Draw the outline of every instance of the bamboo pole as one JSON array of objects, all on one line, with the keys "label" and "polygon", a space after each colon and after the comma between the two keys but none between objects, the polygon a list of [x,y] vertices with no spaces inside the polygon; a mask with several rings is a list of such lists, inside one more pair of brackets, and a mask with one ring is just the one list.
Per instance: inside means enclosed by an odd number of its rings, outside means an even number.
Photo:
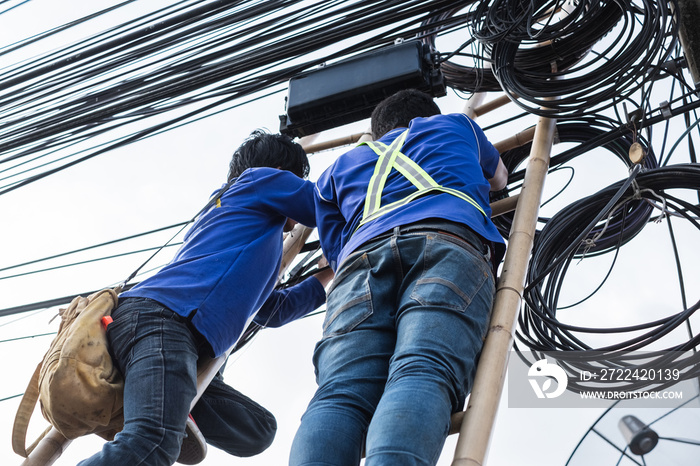
[{"label": "bamboo pole", "polygon": [[305,136],[301,137],[299,140],[299,144],[303,146],[304,147],[312,145],[316,139],[317,139],[320,134],[321,133],[315,133]]},{"label": "bamboo pole", "polygon": [[371,141],[373,140],[372,135],[372,134],[368,128],[368,131],[365,132],[361,134],[359,140],[358,138],[357,142],[366,142]]},{"label": "bamboo pole", "polygon": [[506,94],[488,102],[482,104],[473,109],[473,117],[469,116],[473,119],[477,117],[485,114],[491,111],[499,108],[511,102],[511,100]]},{"label": "bamboo pole", "polygon": [[532,141],[535,133],[535,126],[532,126],[510,137],[498,142],[493,145],[498,150],[499,154],[501,154],[506,151],[522,146]]},{"label": "bamboo pole", "polygon": [[490,204],[492,212],[491,217],[493,218],[506,213],[516,210],[517,204],[521,194],[516,194],[516,195],[501,199]]},{"label": "bamboo pole", "polygon": [[307,154],[323,151],[346,145],[356,144],[365,133],[356,133],[350,135],[314,144],[306,144],[303,140],[299,142],[305,150]]},{"label": "bamboo pole", "polygon": [[477,115],[476,109],[482,104],[486,97],[486,93],[482,92],[474,93],[468,100],[465,105],[462,112],[472,119],[475,119]]},{"label": "bamboo pole", "polygon": [[527,266],[533,243],[545,177],[548,169],[555,130],[556,120],[541,117],[536,127],[530,156],[509,237],[508,249],[496,292],[491,322],[477,370],[474,384],[461,425],[453,466],[482,466],[486,458],[505,377],[507,363],[513,340],[513,335],[524,288]]},{"label": "bamboo pole", "polygon": [[66,439],[55,427],[51,427],[49,431],[41,440],[22,463],[22,466],[43,466],[53,464],[61,455],[66,449],[71,442],[71,440]]}]

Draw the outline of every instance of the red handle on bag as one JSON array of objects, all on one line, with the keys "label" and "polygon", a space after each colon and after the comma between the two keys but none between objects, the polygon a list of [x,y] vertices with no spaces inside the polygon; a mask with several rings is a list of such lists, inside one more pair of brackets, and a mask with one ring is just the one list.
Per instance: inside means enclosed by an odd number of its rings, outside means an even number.
[{"label": "red handle on bag", "polygon": [[109,324],[113,322],[113,320],[111,316],[103,316],[101,319],[102,325],[105,330],[106,330]]}]

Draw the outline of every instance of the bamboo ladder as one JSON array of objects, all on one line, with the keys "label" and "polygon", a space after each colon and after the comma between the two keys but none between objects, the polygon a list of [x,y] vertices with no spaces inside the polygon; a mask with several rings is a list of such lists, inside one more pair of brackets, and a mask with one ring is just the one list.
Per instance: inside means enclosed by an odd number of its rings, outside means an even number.
[{"label": "bamboo ladder", "polygon": [[[453,429],[460,431],[452,466],[483,466],[485,462],[506,374],[508,360],[514,337],[515,326],[522,299],[528,263],[534,240],[539,209],[556,128],[556,119],[540,117],[531,137],[532,145],[523,184],[518,198],[501,274],[498,280],[491,321],[477,369],[473,387],[464,412],[453,416]],[[479,106],[483,96],[478,94],[467,105],[466,114],[473,113],[474,117],[498,107],[504,100],[498,99],[492,103]],[[523,145],[515,137],[514,144]]]},{"label": "bamboo ladder", "polygon": [[[532,143],[523,181],[508,239],[508,245],[500,276],[497,281],[491,320],[478,365],[472,390],[467,402],[466,410],[453,417],[453,427],[459,434],[452,466],[481,466],[485,465],[498,408],[503,389],[509,356],[513,345],[515,328],[522,300],[530,255],[532,250],[543,189],[550,162],[552,147],[556,130],[556,119],[540,117],[530,138]],[[476,93],[467,104],[464,112],[473,118],[499,107],[510,100],[507,95],[483,105],[484,93]],[[569,15],[564,7],[556,13]],[[538,46],[547,46],[550,42],[543,42]],[[556,71],[556,65],[552,63],[552,72]],[[513,141],[518,146],[525,144]],[[547,11],[542,18],[549,16]]]}]

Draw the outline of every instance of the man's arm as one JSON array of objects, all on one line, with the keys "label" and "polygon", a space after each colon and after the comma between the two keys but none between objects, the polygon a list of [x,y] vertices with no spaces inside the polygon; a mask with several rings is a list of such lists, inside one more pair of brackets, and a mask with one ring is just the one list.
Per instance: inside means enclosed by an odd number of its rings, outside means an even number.
[{"label": "man's arm", "polygon": [[321,270],[313,275],[321,284],[325,289],[327,286],[334,277],[334,273],[324,255],[317,264]]},{"label": "man's arm", "polygon": [[279,327],[300,318],[313,311],[325,303],[326,293],[321,281],[318,277],[312,276],[299,283],[291,287],[279,290],[274,290],[262,306],[253,320],[258,324],[264,327]]},{"label": "man's arm", "polygon": [[300,283],[284,290],[274,290],[263,305],[254,319],[256,323],[265,327],[278,327],[297,319],[313,311],[325,303],[325,288],[334,277],[334,273],[328,266],[327,260],[323,256],[317,263],[320,270]]},{"label": "man's arm", "polygon": [[495,157],[498,157],[498,162],[493,177],[487,179],[490,185],[490,191],[500,191],[506,187],[508,179],[508,172],[506,167],[499,155],[497,149],[490,143],[480,126],[465,114],[458,114],[466,120],[467,125],[472,131],[476,139],[477,143],[479,161],[486,174],[490,172],[487,168]]},{"label": "man's arm", "polygon": [[[315,213],[318,226],[318,235],[325,259],[330,265],[333,270],[337,269],[337,259],[340,253],[341,247],[340,240],[346,224],[345,219],[338,205],[333,198],[333,192],[332,185],[328,179],[323,175],[316,184],[315,195]],[[321,191],[324,191],[327,197],[326,199]],[[322,185],[321,184],[325,179],[326,183]]]},{"label": "man's arm", "polygon": [[498,191],[503,189],[506,187],[508,179],[508,172],[500,156],[498,160],[498,165],[496,169],[494,176],[488,180],[490,187],[490,191]]}]

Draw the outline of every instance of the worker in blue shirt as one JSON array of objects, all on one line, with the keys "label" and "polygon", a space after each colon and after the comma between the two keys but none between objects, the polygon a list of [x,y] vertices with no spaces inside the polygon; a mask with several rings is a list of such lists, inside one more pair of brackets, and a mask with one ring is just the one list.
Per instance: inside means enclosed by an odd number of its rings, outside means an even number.
[{"label": "worker in blue shirt", "polygon": [[499,155],[476,124],[463,114],[442,115],[430,96],[412,89],[389,96],[375,108],[371,118],[373,142],[364,143],[339,157],[316,182],[316,216],[321,246],[336,274],[328,294],[322,341],[317,343],[313,358],[318,388],[303,416],[290,453],[290,465],[358,465],[364,451],[367,465],[435,465],[448,432],[451,414],[461,410],[470,388],[487,327],[495,289],[494,264],[499,264],[506,246],[490,219],[489,190],[501,190],[507,183],[507,172]]},{"label": "worker in blue shirt", "polygon": [[[171,465],[178,459],[192,400],[196,394],[197,361],[200,355],[217,357],[233,346],[252,320],[263,326],[279,326],[307,314],[325,302],[325,286],[332,277],[332,271],[322,271],[292,287],[277,292],[274,288],[282,259],[283,232],[297,222],[310,227],[315,227],[313,192],[313,184],[305,179],[309,171],[308,159],[303,149],[286,136],[256,131],[233,153],[228,178],[231,184],[210,209],[199,216],[186,235],[182,247],[168,265],[120,296],[118,307],[112,313],[113,321],[106,329],[113,360],[124,376],[124,428],[94,456],[80,463],[84,465]],[[266,412],[261,412],[263,432],[270,427]],[[249,411],[256,406],[250,404],[241,408]],[[227,386],[215,379],[219,389]],[[224,389],[223,396],[232,393]]]}]

